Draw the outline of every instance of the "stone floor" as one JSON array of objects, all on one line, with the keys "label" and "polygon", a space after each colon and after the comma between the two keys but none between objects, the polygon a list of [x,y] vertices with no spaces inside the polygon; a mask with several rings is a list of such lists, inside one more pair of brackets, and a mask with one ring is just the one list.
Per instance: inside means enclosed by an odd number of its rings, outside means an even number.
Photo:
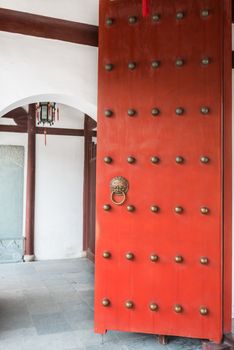
[{"label": "stone floor", "polygon": [[0,350],[118,350],[160,350],[197,350],[201,349],[201,342],[196,340],[173,338],[167,346],[160,346],[155,339],[155,336],[148,335],[114,332],[109,332],[104,337],[94,334],[93,329],[93,291],[94,285],[93,264],[86,259],[81,259],[37,262],[31,263],[5,264],[0,265]]}]

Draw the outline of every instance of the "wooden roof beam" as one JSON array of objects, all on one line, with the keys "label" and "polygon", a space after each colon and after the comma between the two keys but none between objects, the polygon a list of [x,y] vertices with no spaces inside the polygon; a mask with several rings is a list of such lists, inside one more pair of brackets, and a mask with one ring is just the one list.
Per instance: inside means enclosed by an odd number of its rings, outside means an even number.
[{"label": "wooden roof beam", "polygon": [[97,47],[98,45],[98,28],[97,26],[54,18],[17,11],[12,10],[8,9],[0,8],[0,31],[15,33],[44,38],[51,39],[59,40],[69,42],[77,44],[87,45]]}]

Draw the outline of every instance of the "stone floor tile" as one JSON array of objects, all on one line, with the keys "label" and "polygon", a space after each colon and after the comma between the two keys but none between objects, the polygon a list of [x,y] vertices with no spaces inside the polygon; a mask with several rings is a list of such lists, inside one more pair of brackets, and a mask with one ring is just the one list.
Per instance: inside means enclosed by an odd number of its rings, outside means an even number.
[{"label": "stone floor tile", "polygon": [[42,314],[32,315],[32,317],[33,323],[39,335],[43,335],[55,333],[61,333],[69,331],[71,331],[71,328],[69,324],[66,320],[62,313],[53,313],[51,314]]},{"label": "stone floor tile", "polygon": [[0,330],[0,343],[6,340],[12,340],[17,343],[18,343],[19,339],[24,338],[32,338],[38,335],[37,334],[35,327],[31,327],[29,328],[20,328],[12,330],[6,331]]},{"label": "stone floor tile", "polygon": [[27,308],[30,315],[37,314],[48,314],[62,312],[62,310],[59,304],[53,302],[49,303],[45,302],[34,302],[36,303],[31,303],[27,305]]},{"label": "stone floor tile", "polygon": [[102,345],[94,345],[88,346],[84,349],[87,350],[128,350],[128,347],[126,345],[116,344],[104,344]]},{"label": "stone floor tile", "polygon": [[147,337],[148,335],[141,333],[135,333],[125,332],[113,331],[112,333],[122,342],[133,341],[143,338]]},{"label": "stone floor tile", "polygon": [[118,343],[120,345],[117,338],[112,334],[111,333],[103,335],[97,334],[94,333],[93,329],[85,330],[84,328],[83,330],[79,330],[76,332],[77,336],[81,342],[82,346],[86,347],[93,346],[99,346],[108,343],[109,347],[111,350],[113,345]]},{"label": "stone floor tile", "polygon": [[171,350],[183,349],[186,350],[198,350],[202,349],[201,341],[196,339],[185,338],[179,337],[171,337],[168,345],[168,349]]},{"label": "stone floor tile", "polygon": [[87,329],[86,324],[88,321],[92,322],[93,320],[93,312],[87,304],[83,303],[76,305],[76,310],[64,311],[64,316],[70,325],[73,330],[78,330]]},{"label": "stone floor tile", "polygon": [[23,328],[30,328],[32,325],[32,321],[29,314],[22,314],[24,315],[6,317],[2,316],[0,318],[0,327],[1,331],[15,330]]},{"label": "stone floor tile", "polygon": [[80,297],[77,291],[67,291],[69,292],[63,291],[57,291],[59,290],[51,292],[51,296],[55,302],[59,303],[68,302],[73,302],[75,303],[80,301]]},{"label": "stone floor tile", "polygon": [[93,309],[94,279],[94,265],[86,258],[77,259],[35,262],[31,263],[6,264],[0,265],[0,350],[108,350],[182,350],[201,350],[201,342],[197,340],[181,338],[170,338],[170,343],[166,346],[161,346],[157,341],[155,336],[125,332],[109,331],[103,336],[94,333]]}]

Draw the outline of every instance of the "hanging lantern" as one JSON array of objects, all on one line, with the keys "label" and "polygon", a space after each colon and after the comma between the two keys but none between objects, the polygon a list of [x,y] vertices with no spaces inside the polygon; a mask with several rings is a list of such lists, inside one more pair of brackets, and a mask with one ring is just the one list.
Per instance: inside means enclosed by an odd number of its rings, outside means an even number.
[{"label": "hanging lantern", "polygon": [[54,102],[41,102],[36,104],[36,113],[38,125],[42,124],[43,126],[50,125],[50,126],[54,125],[54,123],[57,116],[57,121],[59,117],[59,112],[58,108]]}]

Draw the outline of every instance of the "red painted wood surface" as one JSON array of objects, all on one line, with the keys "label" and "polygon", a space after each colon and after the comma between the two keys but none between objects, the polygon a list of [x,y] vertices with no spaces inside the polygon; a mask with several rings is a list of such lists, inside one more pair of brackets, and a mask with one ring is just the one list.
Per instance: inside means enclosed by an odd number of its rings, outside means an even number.
[{"label": "red painted wood surface", "polygon": [[[116,330],[205,338],[220,343],[223,332],[223,226],[222,204],[223,194],[222,182],[223,142],[223,52],[223,12],[225,3],[218,0],[179,0],[160,0],[152,2],[152,13],[160,13],[160,22],[152,22],[151,16],[142,18],[142,0],[117,1],[102,0],[100,6],[99,90],[97,181],[96,267],[95,306],[95,331],[102,334],[107,330]],[[103,204],[111,204],[109,184],[112,178],[119,175],[126,177],[130,183],[126,203],[122,206],[113,206],[110,212],[103,211]],[[208,106],[211,112],[205,116],[200,113],[201,106]],[[159,307],[157,313],[148,309],[151,302],[157,303]],[[184,67],[175,67],[175,60],[181,57],[185,63]],[[185,109],[184,115],[176,117],[175,110],[178,106]],[[133,261],[126,260],[125,255],[129,250],[136,256]],[[176,264],[173,258],[177,255],[183,255],[183,264]],[[207,66],[202,66],[201,59],[208,56],[212,62]],[[160,115],[154,118],[150,112],[155,107],[160,108]],[[150,256],[153,252],[159,256],[158,263],[151,263]],[[127,22],[129,16],[137,16],[138,22],[131,25]],[[152,213],[149,208],[154,204],[160,207],[159,214]],[[203,206],[210,208],[209,215],[202,215],[199,209]],[[127,299],[134,302],[134,309],[128,309],[124,306]],[[127,112],[130,107],[138,111],[134,117],[128,117]],[[127,212],[126,207],[129,203],[137,207],[134,213]],[[200,265],[200,259],[203,255],[209,259],[209,265]],[[185,209],[180,216],[173,211],[176,206],[181,206]],[[208,307],[208,316],[200,316],[201,306]],[[150,64],[154,60],[160,60],[159,69],[153,69]],[[176,11],[183,11],[185,15],[181,21],[176,19]],[[200,156],[208,156],[210,161],[207,165],[200,162]],[[136,70],[128,70],[128,62],[137,62]],[[110,299],[110,307],[102,307],[102,298]],[[111,259],[104,259],[101,254],[106,250],[111,252]],[[174,304],[182,305],[183,313],[175,313]],[[111,109],[114,115],[108,119],[104,114],[105,109]],[[104,156],[110,156],[114,161],[110,164],[103,163]],[[134,156],[137,161],[132,165],[127,162],[127,156]],[[201,9],[209,9],[209,17],[202,18]],[[159,156],[159,164],[151,164],[151,156]],[[182,156],[185,160],[183,164],[176,164],[175,157]],[[113,70],[108,72],[104,66],[109,63],[113,64]],[[111,26],[105,24],[108,17],[114,20]]]}]

